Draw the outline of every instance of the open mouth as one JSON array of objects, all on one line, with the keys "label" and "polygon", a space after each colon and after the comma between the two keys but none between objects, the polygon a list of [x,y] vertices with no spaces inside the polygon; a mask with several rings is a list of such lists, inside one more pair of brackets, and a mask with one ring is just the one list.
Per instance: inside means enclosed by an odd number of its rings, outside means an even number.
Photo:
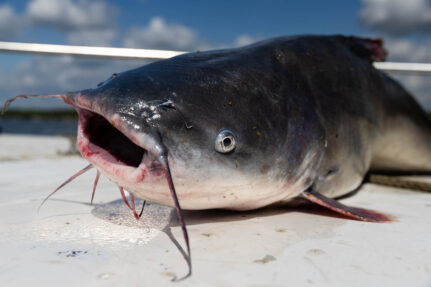
[{"label": "open mouth", "polygon": [[153,169],[154,161],[149,160],[149,154],[147,150],[139,146],[133,142],[125,135],[102,116],[92,111],[81,108],[75,107],[79,115],[78,132],[78,147],[82,155],[93,164],[98,167],[118,183],[123,181],[132,182],[139,182],[143,180],[149,168]]},{"label": "open mouth", "polygon": [[146,150],[134,143],[118,130],[114,127],[103,117],[95,113],[85,110],[80,111],[86,119],[85,124],[83,127],[83,132],[87,137],[91,143],[103,149],[119,161],[129,166],[138,167],[140,164],[143,157],[146,152]]},{"label": "open mouth", "polygon": [[[72,176],[46,197],[42,204],[51,196],[65,185],[90,169],[95,165],[120,187],[123,198],[126,203],[134,212],[135,217],[139,218],[134,209],[134,203],[130,207],[124,194],[123,187],[132,186],[136,183],[142,182],[149,170],[151,174],[159,176],[163,173],[166,179],[179,221],[180,223],[187,249],[187,256],[186,260],[189,268],[189,271],[186,277],[190,276],[192,271],[191,266],[191,262],[190,247],[186,225],[183,216],[172,178],[167,157],[168,153],[161,153],[156,161],[150,154],[157,155],[161,148],[151,136],[143,134],[132,134],[133,141],[113,125],[123,126],[114,116],[113,124],[102,116],[83,107],[92,107],[93,105],[83,99],[84,105],[75,104],[79,101],[81,93],[75,94],[71,94],[47,95],[35,95],[25,94],[16,96],[6,101],[3,108],[3,113],[7,110],[9,105],[14,101],[18,99],[29,98],[58,98],[75,108],[79,115],[78,130],[78,147],[83,157],[87,159],[91,164],[81,170]],[[94,183],[93,192],[93,197],[96,188],[100,173],[98,170]],[[133,142],[142,143],[146,148],[141,147]],[[133,198],[132,194],[129,195]]]}]

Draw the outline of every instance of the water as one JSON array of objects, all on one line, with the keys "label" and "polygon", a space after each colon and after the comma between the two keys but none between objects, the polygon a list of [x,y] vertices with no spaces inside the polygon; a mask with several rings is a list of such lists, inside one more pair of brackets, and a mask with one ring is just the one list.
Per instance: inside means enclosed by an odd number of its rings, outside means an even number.
[{"label": "water", "polygon": [[77,120],[70,120],[48,119],[0,119],[0,130],[2,133],[19,134],[47,135],[76,135],[77,127]]}]

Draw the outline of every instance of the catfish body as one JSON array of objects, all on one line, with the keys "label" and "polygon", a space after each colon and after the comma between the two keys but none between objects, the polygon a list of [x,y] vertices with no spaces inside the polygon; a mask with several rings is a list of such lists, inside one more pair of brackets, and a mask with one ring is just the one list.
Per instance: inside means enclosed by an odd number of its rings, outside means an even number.
[{"label": "catfish body", "polygon": [[[166,205],[173,205],[170,191],[166,187],[165,174],[172,175],[173,181],[168,181],[170,187],[175,186],[182,207],[188,209],[224,208],[242,210],[253,209],[279,202],[287,202],[311,190],[329,198],[344,195],[358,187],[369,170],[390,172],[417,171],[431,171],[431,124],[429,118],[408,92],[386,74],[373,68],[372,61],[384,59],[385,54],[381,40],[339,36],[297,36],[272,39],[241,48],[214,51],[190,53],[114,75],[96,88],[58,96],[77,110],[79,115],[78,146],[83,156],[102,173],[122,188],[143,199]],[[215,148],[229,144],[229,152]],[[230,138],[224,136],[225,131],[229,132]],[[320,202],[322,198],[312,197]]]},{"label": "catfish body", "polygon": [[[188,189],[190,193],[196,194],[207,189],[219,190],[219,198],[202,208],[252,209],[279,201],[288,201],[310,187],[322,194],[331,197],[341,196],[357,188],[368,171],[400,172],[407,171],[431,171],[431,124],[427,115],[408,92],[389,76],[373,67],[373,60],[383,60],[385,54],[381,41],[341,36],[298,36],[273,39],[238,49],[192,53],[152,64],[120,74],[89,93],[112,105],[113,94],[125,96],[116,99],[127,112],[143,102],[170,99],[193,127],[188,130],[176,115],[162,115],[155,125],[174,158],[186,164],[182,168],[183,172],[196,175],[204,185]],[[217,154],[212,147],[216,133],[225,127],[232,130],[238,135],[238,147],[228,155]],[[195,202],[186,208],[199,209],[201,203]],[[268,186],[273,188],[263,194],[257,190],[266,190]],[[238,199],[222,201],[225,196]],[[142,192],[136,192],[137,196],[146,197]]]}]

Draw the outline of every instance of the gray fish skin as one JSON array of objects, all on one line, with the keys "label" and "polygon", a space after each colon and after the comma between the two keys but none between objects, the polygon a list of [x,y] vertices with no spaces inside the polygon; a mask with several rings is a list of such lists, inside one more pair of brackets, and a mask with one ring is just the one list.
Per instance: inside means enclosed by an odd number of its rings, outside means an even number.
[{"label": "gray fish skin", "polygon": [[339,197],[355,189],[360,185],[367,172],[431,172],[431,124],[429,116],[406,90],[386,74],[373,68],[369,60],[360,57],[351,50],[343,49],[343,38],[338,37],[324,41],[314,38],[303,39],[312,58],[309,63],[304,56],[299,61],[307,67],[303,75],[311,83],[302,87],[309,88],[317,103],[319,115],[325,128],[327,146],[324,157],[319,167],[318,176],[313,184],[313,189],[329,197]]},{"label": "gray fish skin", "polygon": [[287,65],[294,63],[301,64],[304,68],[300,77],[308,82],[302,85],[303,90],[314,98],[322,124],[325,130],[327,145],[324,157],[319,167],[318,176],[313,184],[313,189],[330,197],[338,197],[358,187],[369,170],[376,172],[431,172],[431,123],[429,117],[409,93],[388,75],[372,67],[370,59],[361,57],[351,48],[357,38],[331,37],[306,37],[295,40],[307,54],[296,53],[287,61]]},{"label": "gray fish skin", "polygon": [[[299,36],[272,39],[238,49],[191,53],[151,64],[115,75],[96,88],[65,95],[65,101],[75,107],[80,115],[80,150],[83,155],[111,180],[143,199],[172,206],[169,190],[159,174],[156,157],[164,152],[168,154],[173,178],[182,207],[186,209],[224,208],[242,210],[253,209],[279,202],[288,202],[310,188],[329,197],[335,197],[348,193],[358,187],[369,170],[392,171],[431,171],[431,123],[425,112],[399,84],[372,66],[372,61],[377,54],[371,40],[339,36]],[[224,155],[214,150],[214,140],[222,128],[232,130],[237,138],[237,146],[233,152]],[[94,144],[115,155],[115,159],[95,156]],[[96,114],[100,115],[126,137],[118,137]],[[127,139],[144,149],[144,153],[127,143]],[[117,162],[127,162],[128,169]]]}]

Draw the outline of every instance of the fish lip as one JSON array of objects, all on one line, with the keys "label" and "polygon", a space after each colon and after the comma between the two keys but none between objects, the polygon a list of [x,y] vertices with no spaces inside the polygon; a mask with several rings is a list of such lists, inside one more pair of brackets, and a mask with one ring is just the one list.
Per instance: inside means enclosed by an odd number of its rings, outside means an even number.
[{"label": "fish lip", "polygon": [[157,140],[150,135],[138,131],[132,127],[126,125],[119,114],[113,113],[108,110],[95,102],[88,99],[84,91],[76,94],[72,94],[72,96],[66,96],[65,102],[75,108],[79,115],[79,109],[86,110],[97,114],[103,117],[109,122],[118,130],[122,133],[130,140],[137,145],[149,151],[156,158],[165,151],[164,150],[163,146],[159,144]]},{"label": "fish lip", "polygon": [[[110,115],[108,112],[102,111],[98,105],[84,99],[79,94],[71,100],[70,98],[65,102],[73,107],[78,112],[78,117],[77,146],[82,156],[115,182],[121,186],[127,187],[135,183],[141,182],[150,175],[154,179],[160,176],[160,171],[153,168],[153,163],[156,161],[159,150],[156,140],[149,135],[131,130],[122,122],[120,116],[117,114]],[[138,146],[145,150],[138,166],[129,165],[118,158],[107,150],[91,141],[89,134],[87,134],[86,129],[88,122],[94,113],[102,117],[132,142]],[[152,154],[151,159],[148,155],[148,153]]]},{"label": "fish lip", "polygon": [[118,181],[125,181],[135,183],[143,181],[148,171],[148,168],[142,159],[138,167],[130,166],[119,160],[113,155],[101,147],[91,142],[85,131],[85,126],[87,122],[88,118],[87,112],[80,108],[76,108],[79,116],[78,126],[77,141],[78,148],[82,156],[91,163],[100,169],[106,174],[110,174]]}]

